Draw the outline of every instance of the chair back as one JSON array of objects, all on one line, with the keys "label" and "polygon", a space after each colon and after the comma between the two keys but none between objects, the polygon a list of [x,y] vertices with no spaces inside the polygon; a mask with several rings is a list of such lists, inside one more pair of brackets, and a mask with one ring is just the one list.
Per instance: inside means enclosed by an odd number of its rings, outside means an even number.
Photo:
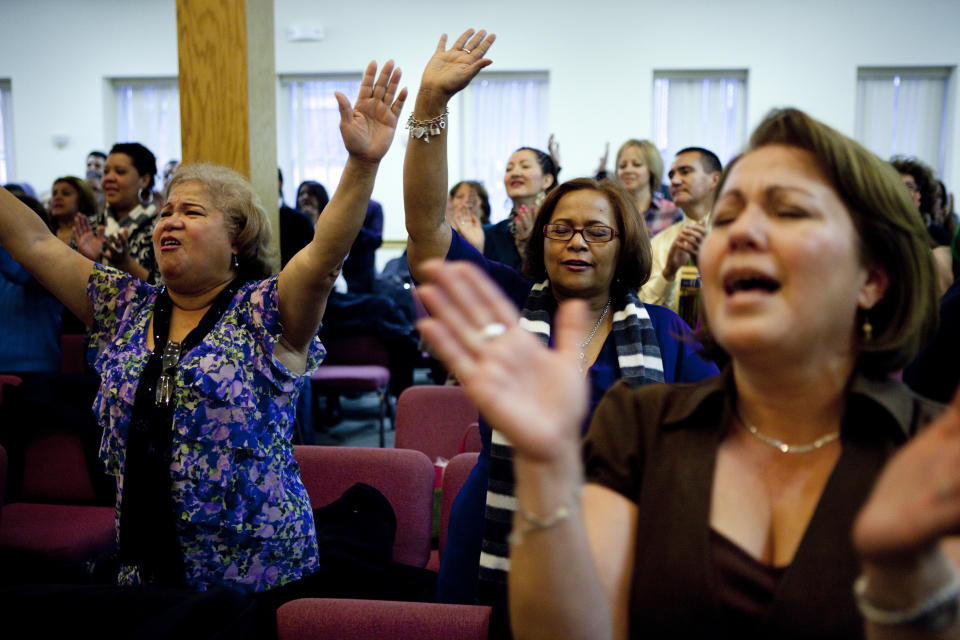
[{"label": "chair back", "polygon": [[277,612],[278,640],[301,640],[321,638],[337,638],[341,640],[379,640],[383,638],[394,640],[442,640],[453,638],[460,640],[487,640],[491,608],[486,606],[351,599],[326,599],[308,598],[295,600],[282,605]]},{"label": "chair back", "polygon": [[85,360],[84,356],[85,340],[85,334],[61,334],[61,372],[66,373],[77,374],[84,373],[85,369]]},{"label": "chair back", "polygon": [[323,365],[377,365],[389,368],[390,361],[387,347],[379,336],[367,334],[340,336],[333,338],[327,337],[322,340],[327,353]]},{"label": "chair back", "polygon": [[395,447],[399,449],[414,449],[422,452],[433,462],[440,457],[449,460],[459,453],[465,428],[478,420],[478,411],[461,386],[417,385],[406,389],[401,393],[397,402]]},{"label": "chair back", "polygon": [[454,501],[472,471],[476,465],[479,457],[479,453],[471,452],[459,454],[453,457],[444,469],[441,492],[441,510],[439,526],[439,551],[442,558],[447,536],[450,515]]},{"label": "chair back", "polygon": [[294,447],[294,457],[300,465],[301,477],[314,508],[326,505],[334,501],[356,482],[363,482],[376,488],[389,500],[397,518],[397,532],[393,550],[393,561],[421,568],[425,566],[430,555],[434,472],[432,463],[421,452],[398,449],[299,445]]}]

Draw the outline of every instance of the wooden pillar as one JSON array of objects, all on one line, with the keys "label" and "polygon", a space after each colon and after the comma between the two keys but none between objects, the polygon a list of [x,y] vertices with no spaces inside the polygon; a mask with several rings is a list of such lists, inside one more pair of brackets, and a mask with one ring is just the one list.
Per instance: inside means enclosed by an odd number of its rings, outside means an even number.
[{"label": "wooden pillar", "polygon": [[177,16],[182,153],[183,162],[209,162],[234,168],[249,178],[265,207],[271,222],[274,246],[279,247],[277,154],[276,141],[276,82],[274,44],[274,0],[176,0]]}]

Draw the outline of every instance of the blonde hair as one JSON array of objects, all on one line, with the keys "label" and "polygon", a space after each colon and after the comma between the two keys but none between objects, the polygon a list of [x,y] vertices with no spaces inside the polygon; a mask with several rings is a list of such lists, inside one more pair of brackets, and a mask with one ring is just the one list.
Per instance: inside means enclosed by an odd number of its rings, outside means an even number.
[{"label": "blonde hair", "polygon": [[207,163],[180,165],[165,187],[164,196],[166,200],[177,185],[194,181],[201,183],[217,209],[224,213],[231,240],[237,246],[238,274],[241,278],[252,280],[263,279],[276,272],[276,261],[277,253],[271,244],[271,227],[265,210],[248,180],[234,169]]},{"label": "blonde hair", "polygon": [[636,147],[640,149],[645,160],[649,175],[649,186],[651,194],[657,191],[661,185],[663,174],[663,163],[661,155],[655,144],[648,140],[630,139],[621,145],[617,152],[615,166],[618,171],[620,159],[625,150],[631,147]]}]

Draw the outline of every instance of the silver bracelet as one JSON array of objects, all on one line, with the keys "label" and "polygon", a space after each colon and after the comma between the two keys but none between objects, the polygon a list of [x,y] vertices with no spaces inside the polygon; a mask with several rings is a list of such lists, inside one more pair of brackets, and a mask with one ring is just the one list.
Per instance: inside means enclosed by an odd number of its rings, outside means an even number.
[{"label": "silver bracelet", "polygon": [[853,590],[857,606],[861,614],[867,621],[884,626],[912,626],[932,630],[942,630],[956,621],[960,604],[957,599],[960,594],[960,582],[955,571],[951,571],[951,581],[909,609],[892,610],[879,607],[869,599],[866,593],[868,588],[868,578],[861,574],[854,583]]},{"label": "silver bracelet", "polygon": [[448,109],[446,107],[443,113],[429,120],[423,121],[415,119],[413,113],[410,114],[407,121],[406,127],[410,132],[410,137],[416,139],[422,139],[428,144],[430,140],[430,136],[438,136],[446,126],[447,122]]},{"label": "silver bracelet", "polygon": [[549,528],[567,519],[571,515],[573,507],[580,498],[580,488],[578,487],[569,503],[561,505],[552,513],[545,516],[540,516],[529,511],[517,500],[517,508],[516,512],[523,520],[516,524],[508,537],[509,546],[519,546],[528,534]]}]

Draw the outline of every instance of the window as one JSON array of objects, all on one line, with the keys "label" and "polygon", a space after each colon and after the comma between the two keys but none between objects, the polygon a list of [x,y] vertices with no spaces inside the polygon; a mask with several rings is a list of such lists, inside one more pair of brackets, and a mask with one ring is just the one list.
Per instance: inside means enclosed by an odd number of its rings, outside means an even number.
[{"label": "window", "polygon": [[743,70],[714,71],[655,71],[654,76],[654,141],[663,156],[665,166],[669,167],[673,155],[682,148],[696,146],[712,150],[725,165],[743,146],[746,140],[746,90],[747,72]]},{"label": "window", "polygon": [[353,103],[359,91],[361,76],[357,74],[344,75],[281,77],[278,114],[278,152],[284,177],[284,199],[290,206],[296,206],[296,189],[303,180],[315,180],[323,185],[331,196],[338,185],[348,155],[341,138],[339,128],[340,117],[335,95],[339,91]]},{"label": "window", "polygon": [[0,184],[5,184],[11,181],[14,174],[12,164],[13,155],[12,150],[13,137],[11,91],[10,81],[0,81]]},{"label": "window", "polygon": [[884,68],[862,68],[858,70],[856,139],[884,159],[897,155],[915,156],[933,168],[936,173],[942,174],[945,162],[948,82],[952,69],[945,67],[919,67],[898,69]]},{"label": "window", "polygon": [[158,172],[169,159],[181,159],[181,133],[178,83],[176,78],[154,78],[150,79],[113,79],[112,84],[114,97],[113,114],[115,142],[140,142],[156,155]]},{"label": "window", "polygon": [[[546,73],[481,73],[467,88],[456,103],[451,103],[450,131],[451,152],[455,150],[453,137],[458,136],[460,153],[459,174],[463,179],[480,181],[488,190],[491,207],[491,221],[495,222],[506,217],[509,212],[503,178],[506,165],[511,155],[518,147],[527,146],[547,151],[548,131],[548,97],[549,81]],[[451,153],[451,177],[455,172],[456,164]]]}]

